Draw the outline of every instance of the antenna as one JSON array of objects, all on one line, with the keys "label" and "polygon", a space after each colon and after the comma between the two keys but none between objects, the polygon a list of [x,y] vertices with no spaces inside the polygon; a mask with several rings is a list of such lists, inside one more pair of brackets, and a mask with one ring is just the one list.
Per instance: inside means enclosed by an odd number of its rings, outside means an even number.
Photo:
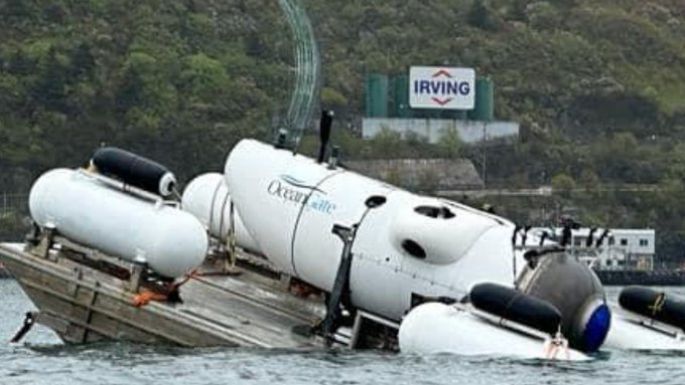
[{"label": "antenna", "polygon": [[325,157],[326,151],[330,137],[333,119],[334,113],[332,110],[322,110],[320,122],[319,132],[320,138],[320,144],[319,153],[317,159],[317,163],[322,163]]}]

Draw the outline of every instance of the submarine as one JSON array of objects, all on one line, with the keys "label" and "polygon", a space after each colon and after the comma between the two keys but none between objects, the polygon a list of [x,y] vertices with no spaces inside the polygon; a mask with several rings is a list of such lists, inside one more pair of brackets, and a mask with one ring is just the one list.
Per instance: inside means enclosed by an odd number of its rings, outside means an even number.
[{"label": "submarine", "polygon": [[[328,337],[343,324],[342,315],[363,311],[401,325],[398,336],[401,350],[411,352],[508,353],[488,348],[503,335],[528,341],[533,348],[520,349],[518,356],[537,358],[545,355],[545,345],[563,340],[574,359],[598,350],[609,331],[611,316],[601,284],[590,268],[563,253],[563,248],[528,234],[509,220],[453,201],[419,195],[347,170],[332,156],[327,163],[324,158],[326,142],[322,141],[318,159],[310,158],[283,147],[245,138],[235,146],[227,157],[223,175],[216,173],[201,175],[189,183],[183,194],[182,207],[197,217],[215,238],[224,239],[228,233],[237,245],[261,254],[281,271],[326,292],[328,311],[319,332]],[[554,310],[556,324],[542,326],[535,321],[541,308]],[[474,305],[473,298],[487,298],[498,306],[482,308]],[[470,348],[455,349],[465,337],[475,337]],[[466,315],[455,323],[454,312]],[[498,289],[483,291],[484,284]],[[539,308],[524,305],[540,302]],[[437,329],[436,322],[446,326]]]},{"label": "submarine", "polygon": [[[267,259],[277,270],[325,292],[325,317],[309,331],[331,343],[354,315],[364,313],[389,325],[397,325],[397,339],[401,352],[511,355],[525,358],[582,359],[601,347],[609,330],[611,316],[601,284],[590,269],[567,255],[559,245],[542,241],[505,218],[448,200],[415,194],[392,185],[351,172],[331,158],[325,161],[325,140],[316,160],[283,147],[246,138],[236,145],[227,157],[223,173],[209,173],[196,177],[185,188],[180,204],[168,198],[176,194],[176,178],[160,165],[119,149],[98,149],[87,169],[55,169],[38,178],[31,189],[29,206],[34,223],[44,229],[57,229],[61,235],[86,246],[145,267],[162,281],[173,282],[199,268],[209,251],[210,237],[223,243],[229,242]],[[330,131],[330,119],[321,126]]]}]

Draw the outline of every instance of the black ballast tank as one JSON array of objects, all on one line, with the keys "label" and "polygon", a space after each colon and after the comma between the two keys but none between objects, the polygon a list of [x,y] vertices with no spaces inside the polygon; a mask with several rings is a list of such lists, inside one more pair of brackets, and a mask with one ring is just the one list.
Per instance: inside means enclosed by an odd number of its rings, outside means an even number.
[{"label": "black ballast tank", "polygon": [[561,322],[561,314],[553,305],[545,301],[532,297],[514,289],[490,283],[485,283],[474,286],[470,293],[470,301],[475,308],[484,312],[498,316],[503,318],[550,334],[556,333],[559,329]]},{"label": "black ballast tank", "polygon": [[154,161],[115,147],[104,147],[97,150],[92,157],[92,163],[101,174],[116,178],[124,183],[161,196],[166,197],[170,196],[174,191],[176,186],[176,178],[166,167]]},{"label": "black ballast tank", "polygon": [[673,298],[669,298],[666,294],[649,288],[636,286],[630,286],[622,290],[619,296],[619,303],[622,308],[629,311],[646,317],[681,329],[685,329],[685,302]]}]

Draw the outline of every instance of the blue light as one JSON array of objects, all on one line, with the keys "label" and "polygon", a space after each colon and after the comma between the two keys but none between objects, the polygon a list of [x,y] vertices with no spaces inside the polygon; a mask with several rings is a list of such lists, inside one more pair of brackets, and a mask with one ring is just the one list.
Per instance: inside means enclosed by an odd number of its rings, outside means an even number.
[{"label": "blue light", "polygon": [[585,351],[590,352],[597,351],[603,343],[609,331],[611,320],[611,313],[608,306],[606,304],[602,304],[595,308],[585,327],[583,338]]}]

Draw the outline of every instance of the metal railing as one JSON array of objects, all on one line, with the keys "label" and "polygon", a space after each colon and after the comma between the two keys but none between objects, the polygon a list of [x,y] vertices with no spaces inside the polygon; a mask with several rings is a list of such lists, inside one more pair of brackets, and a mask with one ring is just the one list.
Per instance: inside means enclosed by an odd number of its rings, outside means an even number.
[{"label": "metal railing", "polygon": [[2,192],[0,195],[0,216],[5,216],[17,212],[23,213],[28,212],[28,194],[24,193],[12,193]]},{"label": "metal railing", "polygon": [[318,99],[320,80],[320,57],[312,26],[309,18],[299,0],[279,0],[279,4],[292,30],[294,44],[295,64],[295,86],[292,93],[285,126],[289,130],[293,130],[290,134],[296,148],[299,143],[302,133],[309,123]]},{"label": "metal railing", "polygon": [[28,194],[22,193],[14,193],[2,192],[0,195],[0,241],[17,241],[22,239],[27,230],[26,219],[29,215],[28,202]]}]

